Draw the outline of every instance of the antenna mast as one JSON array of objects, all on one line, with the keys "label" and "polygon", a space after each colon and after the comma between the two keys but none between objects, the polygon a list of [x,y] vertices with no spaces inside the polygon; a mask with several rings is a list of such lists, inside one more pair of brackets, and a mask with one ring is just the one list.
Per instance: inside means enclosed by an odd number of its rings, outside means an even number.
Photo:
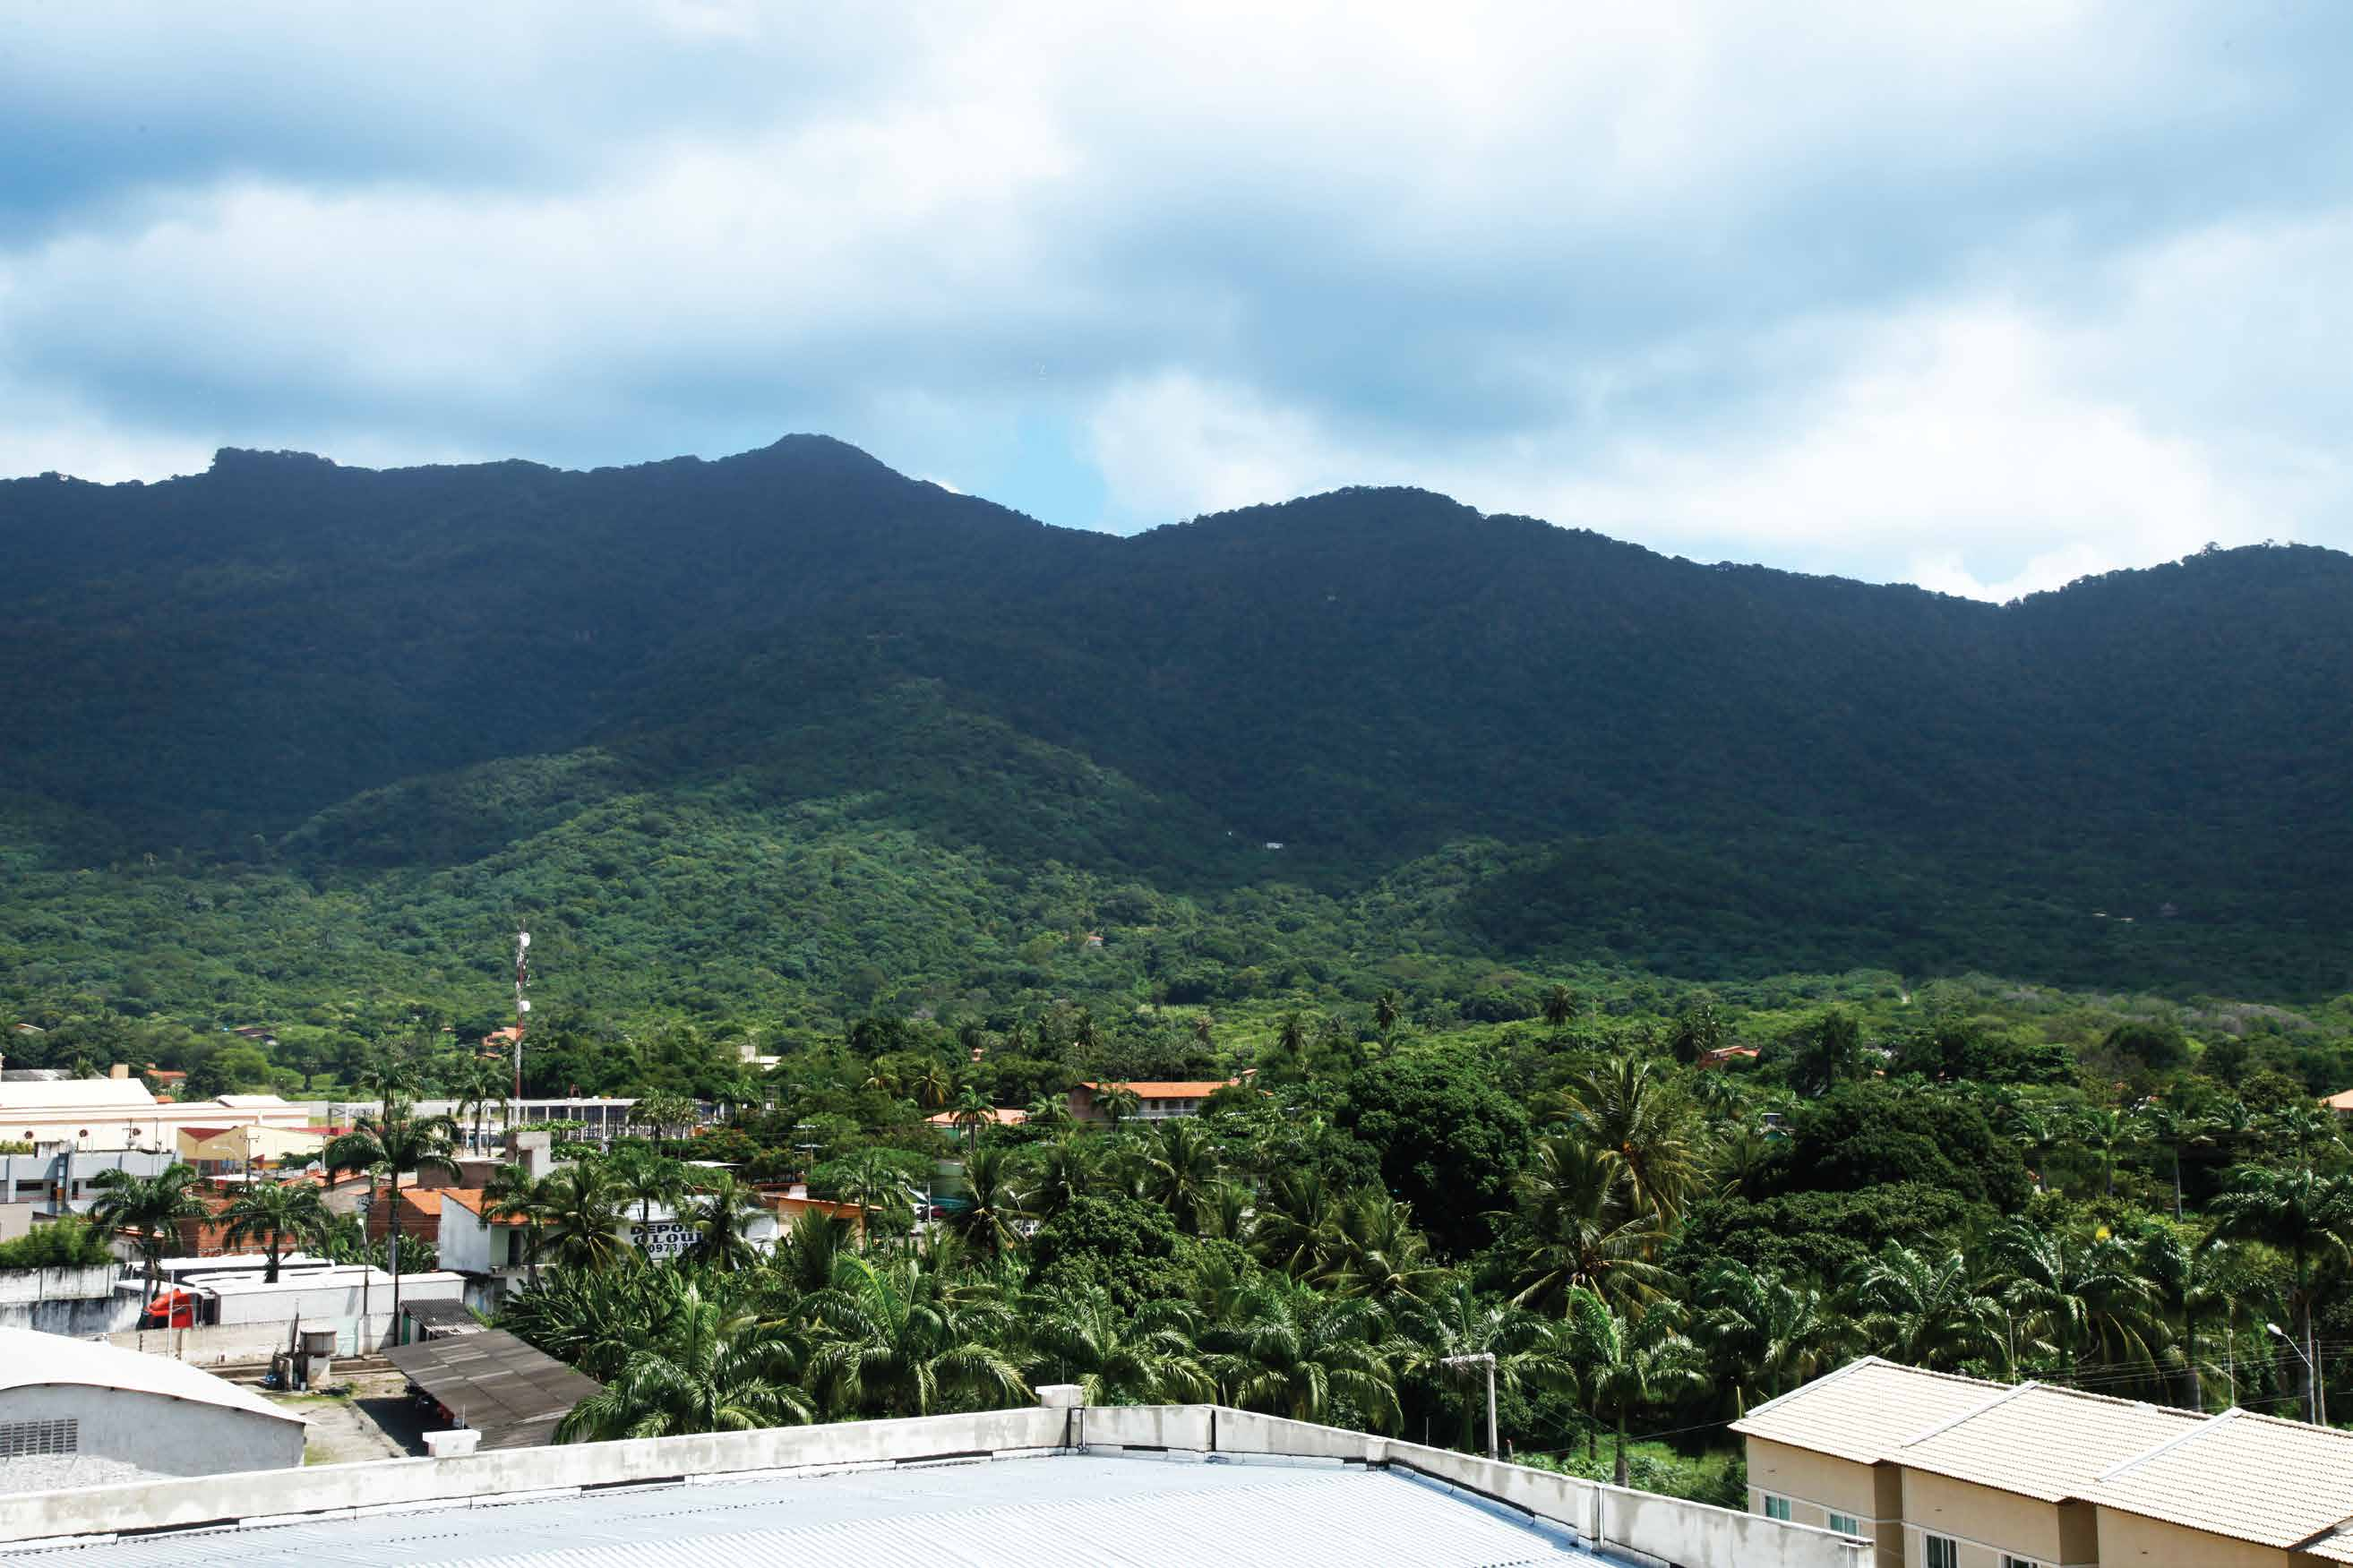
[{"label": "antenna mast", "polygon": [[[522,1093],[522,1054],[526,1017],[532,1006],[525,993],[529,983],[528,952],[532,940],[528,930],[518,930],[515,949],[515,1019],[512,1055],[512,1100],[519,1105]],[[509,1114],[511,1121],[520,1111],[511,1109]]]}]

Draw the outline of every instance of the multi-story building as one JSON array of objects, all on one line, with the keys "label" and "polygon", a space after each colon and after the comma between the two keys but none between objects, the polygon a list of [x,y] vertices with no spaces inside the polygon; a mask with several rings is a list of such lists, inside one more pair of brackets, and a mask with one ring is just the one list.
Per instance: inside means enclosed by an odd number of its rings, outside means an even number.
[{"label": "multi-story building", "polygon": [[1880,1568],[2285,1568],[2353,1562],[2353,1434],[2232,1408],[2215,1415],[2033,1383],[2003,1384],[1864,1358],[1752,1410],[1732,1426],[1746,1438],[1752,1511],[1872,1540]]}]

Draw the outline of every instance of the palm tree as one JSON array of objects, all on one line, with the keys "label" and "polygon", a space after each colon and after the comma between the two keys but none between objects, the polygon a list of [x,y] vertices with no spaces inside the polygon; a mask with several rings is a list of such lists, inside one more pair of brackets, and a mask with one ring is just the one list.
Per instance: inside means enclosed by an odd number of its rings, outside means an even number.
[{"label": "palm tree", "polygon": [[298,1247],[306,1243],[323,1246],[332,1221],[317,1186],[304,1180],[275,1184],[248,1184],[221,1215],[226,1223],[222,1239],[232,1247],[259,1239],[266,1255],[265,1283],[278,1282],[281,1255],[291,1246]]},{"label": "palm tree", "polygon": [[1336,1404],[1345,1407],[1345,1415],[1379,1431],[1394,1431],[1401,1422],[1392,1358],[1405,1348],[1387,1336],[1385,1314],[1369,1300],[1333,1298],[1278,1277],[1246,1290],[1233,1323],[1210,1331],[1208,1364],[1228,1402],[1240,1408],[1262,1410],[1304,1422],[1331,1423]]},{"label": "palm tree", "polygon": [[1999,1297],[2015,1321],[2056,1356],[2062,1374],[2072,1377],[2083,1358],[2116,1368],[2157,1370],[2165,1331],[2158,1300],[2124,1244],[2102,1235],[2081,1243],[2018,1221],[1995,1230],[1989,1244],[2000,1272]]},{"label": "palm tree", "polygon": [[628,1250],[618,1233],[625,1195],[596,1161],[572,1161],[543,1180],[532,1196],[538,1216],[533,1253],[534,1260],[543,1252],[561,1267],[590,1270],[607,1269],[620,1263]]},{"label": "palm tree", "polygon": [[2213,1141],[2213,1123],[2205,1116],[2183,1111],[2162,1099],[2152,1099],[2140,1105],[2137,1114],[2150,1139],[2167,1150],[2171,1160],[2176,1222],[2181,1221],[2183,1213],[2182,1158],[2186,1149],[2211,1146]]},{"label": "palm tree", "polygon": [[1222,1182],[1222,1166],[1211,1133],[1197,1118],[1184,1118],[1162,1122],[1145,1150],[1143,1172],[1145,1195],[1168,1209],[1181,1233],[1198,1234],[1204,1205]]},{"label": "palm tree", "polygon": [[1024,1126],[1058,1135],[1075,1127],[1075,1120],[1070,1112],[1068,1093],[1049,1091],[1033,1098],[1025,1110]]},{"label": "palm tree", "polygon": [[1432,1257],[1427,1237],[1412,1224],[1412,1205],[1375,1188],[1367,1188],[1356,1193],[1340,1209],[1316,1283],[1342,1296],[1364,1296],[1389,1307],[1436,1288],[1446,1274]]},{"label": "palm tree", "polygon": [[835,1274],[836,1259],[847,1252],[851,1232],[847,1222],[815,1207],[804,1208],[781,1240],[776,1256],[777,1270],[797,1295],[805,1296],[828,1287]]},{"label": "palm tree", "polygon": [[331,1142],[324,1159],[332,1168],[367,1171],[386,1176],[390,1184],[389,1238],[393,1279],[392,1320],[397,1324],[400,1311],[400,1271],[396,1264],[404,1220],[398,1200],[398,1183],[401,1173],[441,1173],[455,1180],[459,1173],[454,1157],[455,1123],[446,1115],[418,1116],[408,1100],[388,1094],[377,1113],[356,1118],[353,1131]]},{"label": "palm tree", "polygon": [[494,1105],[503,1110],[510,1105],[510,1079],[498,1063],[477,1058],[468,1061],[459,1070],[453,1087],[457,1112],[461,1118],[471,1112],[470,1131],[468,1144],[469,1152],[478,1153],[482,1150],[485,1112]]},{"label": "palm tree", "polygon": [[1123,1082],[1106,1082],[1099,1085],[1093,1094],[1094,1102],[1107,1116],[1114,1131],[1123,1121],[1138,1113],[1141,1108],[1141,1097],[1129,1084]]},{"label": "palm tree", "polygon": [[951,1215],[947,1224],[961,1240],[977,1253],[994,1259],[1018,1246],[1018,1221],[1024,1217],[1013,1183],[1011,1163],[1004,1150],[994,1148],[976,1152],[967,1160],[964,1173],[968,1202],[967,1206]]},{"label": "palm tree", "polygon": [[1542,1005],[1542,1015],[1546,1023],[1556,1031],[1565,1027],[1575,1016],[1577,1004],[1574,993],[1565,984],[1556,984],[1549,988]]},{"label": "palm tree", "polygon": [[[2209,1205],[2220,1235],[2263,1243],[2288,1252],[2293,1262],[2288,1312],[2299,1323],[2306,1357],[2312,1356],[2312,1319],[2315,1302],[2314,1262],[2343,1260],[2353,1248],[2353,1182],[2343,1176],[2321,1176],[2306,1167],[2284,1172],[2253,1164],[2234,1167]],[[2299,1362],[2292,1373],[2300,1395],[2309,1383],[2308,1369]]]},{"label": "palm tree", "polygon": [[1320,1269],[1337,1232],[1346,1195],[1312,1167],[1281,1169],[1275,1175],[1261,1205],[1253,1240],[1260,1259],[1296,1278],[1309,1278]]},{"label": "palm tree", "polygon": [[945,1289],[940,1276],[907,1260],[886,1268],[854,1253],[839,1258],[834,1282],[801,1303],[802,1317],[821,1332],[807,1371],[810,1386],[822,1389],[836,1412],[892,1416],[929,1415],[944,1394],[971,1401],[986,1409],[1019,1405],[1032,1396],[1014,1360],[992,1340],[1007,1317],[1001,1308],[982,1300],[960,1300]]},{"label": "palm tree", "polygon": [[1206,1050],[1214,1047],[1214,1022],[1207,1013],[1194,1015],[1190,1022],[1190,1028],[1197,1044]]},{"label": "palm tree", "polygon": [[1539,1139],[1530,1163],[1515,1179],[1520,1227],[1514,1239],[1520,1262],[1514,1304],[1533,1307],[1551,1302],[1576,1289],[1590,1290],[1614,1305],[1628,1306],[1654,1293],[1665,1284],[1665,1271],[1651,1259],[1663,1232],[1656,1213],[1632,1208],[1612,1166],[1599,1153],[1570,1137]]},{"label": "palm tree", "polygon": [[2050,1108],[2028,1105],[2018,1108],[2008,1118],[2009,1135],[2032,1163],[2037,1192],[2047,1191],[2051,1158],[2065,1144],[2073,1130],[2069,1120]]},{"label": "palm tree", "polygon": [[888,1216],[888,1224],[894,1226],[902,1216],[911,1214],[919,1195],[904,1173],[878,1148],[867,1147],[851,1159],[843,1187],[842,1197],[860,1205],[862,1212],[861,1240],[878,1230],[878,1218]]},{"label": "palm tree", "polygon": [[1020,1194],[1019,1206],[1026,1214],[1042,1221],[1050,1219],[1092,1189],[1094,1183],[1093,1161],[1087,1146],[1076,1137],[1066,1135],[1042,1146],[1036,1158],[1033,1178]]},{"label": "palm tree", "polygon": [[560,1443],[747,1430],[807,1422],[814,1415],[810,1403],[797,1385],[800,1351],[782,1327],[704,1299],[697,1284],[687,1284],[668,1332],[630,1354],[620,1373],[601,1391],[583,1400],[558,1423],[554,1437]]},{"label": "palm tree", "polygon": [[630,1147],[617,1152],[601,1163],[616,1195],[623,1202],[638,1205],[640,1227],[650,1226],[650,1208],[658,1203],[667,1206],[676,1202],[687,1189],[685,1166],[646,1147]]},{"label": "palm tree", "polygon": [[1880,1254],[1859,1268],[1845,1295],[1859,1337],[1875,1352],[1907,1364],[1951,1371],[1966,1362],[2004,1354],[2006,1345],[2001,1304],[1976,1286],[1966,1260],[1958,1250],[1935,1259],[1891,1241]]},{"label": "palm tree", "polygon": [[1386,1041],[1404,1014],[1402,1000],[1394,989],[1383,989],[1374,1002],[1373,1016],[1377,1031]]},{"label": "palm tree", "polygon": [[651,1090],[635,1100],[631,1112],[632,1119],[651,1131],[658,1141],[692,1127],[699,1114],[695,1101],[671,1090]]},{"label": "palm tree", "polygon": [[1615,1310],[1599,1296],[1581,1288],[1569,1293],[1564,1331],[1574,1349],[1588,1407],[1598,1419],[1609,1419],[1615,1426],[1615,1483],[1622,1489],[1630,1483],[1626,1447],[1630,1415],[1705,1388],[1704,1357],[1695,1344],[1680,1331],[1679,1308],[1664,1300],[1625,1314]]},{"label": "palm tree", "polygon": [[91,1221],[99,1226],[131,1230],[146,1269],[146,1295],[152,1301],[159,1281],[161,1262],[167,1242],[177,1236],[179,1221],[206,1218],[211,1211],[194,1189],[200,1177],[193,1166],[177,1162],[153,1177],[137,1177],[119,1168],[100,1171],[90,1182],[100,1194],[91,1208]]},{"label": "palm tree", "polygon": [[2100,1159],[2104,1175],[2105,1195],[2113,1196],[2117,1156],[2136,1144],[2142,1137],[2142,1128],[2129,1114],[2114,1109],[2100,1109],[2084,1111],[2077,1120],[2074,1130],[2077,1137]]},{"label": "palm tree", "polygon": [[547,1213],[549,1197],[545,1179],[534,1179],[523,1165],[510,1163],[499,1165],[485,1183],[482,1218],[492,1225],[522,1225],[525,1234],[524,1256],[529,1264],[531,1283],[538,1285],[542,1226]]},{"label": "palm tree", "polygon": [[1689,1111],[1648,1058],[1629,1055],[1611,1058],[1604,1066],[1576,1079],[1562,1095],[1556,1114],[1602,1162],[1635,1207],[1653,1214],[1663,1223],[1672,1223],[1700,1178],[1701,1161],[1689,1133]]},{"label": "palm tree", "polygon": [[2174,1359],[2183,1376],[2178,1401],[2186,1408],[2203,1411],[2204,1400],[2199,1336],[2200,1324],[2230,1312],[2238,1281],[2227,1247],[2216,1237],[2194,1242],[2177,1229],[2155,1224],[2143,1235],[2136,1249],[2135,1261],[2138,1273],[2170,1321],[2174,1335]]},{"label": "palm tree", "polygon": [[681,1216],[696,1234],[686,1253],[688,1259],[725,1274],[754,1265],[761,1251],[747,1234],[751,1221],[772,1214],[757,1191],[743,1184],[731,1173],[718,1172],[707,1178],[686,1203]]},{"label": "palm tree", "polygon": [[1735,1262],[1725,1262],[1703,1278],[1694,1295],[1702,1312],[1694,1337],[1716,1351],[1736,1396],[1736,1409],[1744,1413],[1750,1394],[1770,1397],[1813,1378],[1843,1355],[1844,1327],[1820,1289]]},{"label": "palm tree", "polygon": [[944,1064],[935,1059],[925,1063],[907,1084],[919,1104],[926,1111],[936,1111],[947,1103],[955,1091],[955,1077]]},{"label": "palm tree", "polygon": [[959,1092],[951,1108],[953,1125],[966,1135],[968,1151],[976,1149],[977,1131],[994,1121],[994,1109],[989,1100],[974,1086],[966,1085]]},{"label": "palm tree", "polygon": [[1032,1330],[1033,1369],[1042,1377],[1050,1368],[1056,1382],[1079,1381],[1087,1405],[1208,1402],[1215,1397],[1215,1385],[1194,1347],[1199,1321],[1189,1305],[1172,1301],[1147,1302],[1131,1318],[1116,1310],[1106,1292],[1098,1289],[1052,1303]]},{"label": "palm tree", "polygon": [[[1480,1293],[1465,1275],[1450,1271],[1419,1299],[1401,1301],[1392,1310],[1405,1347],[1398,1361],[1398,1380],[1409,1388],[1419,1388],[1430,1404],[1441,1405],[1459,1368],[1447,1364],[1482,1354],[1493,1356],[1497,1398],[1511,1398],[1526,1386],[1566,1394],[1575,1392],[1574,1360],[1545,1322],[1514,1306]],[[1475,1447],[1476,1402],[1459,1398],[1457,1447],[1469,1451]]]}]

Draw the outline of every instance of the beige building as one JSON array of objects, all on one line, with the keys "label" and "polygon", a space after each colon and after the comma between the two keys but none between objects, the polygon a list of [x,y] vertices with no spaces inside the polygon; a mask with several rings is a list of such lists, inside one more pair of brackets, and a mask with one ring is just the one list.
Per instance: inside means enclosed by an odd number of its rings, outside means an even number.
[{"label": "beige building", "polygon": [[1746,1439],[1751,1511],[1873,1540],[1881,1568],[2231,1568],[2353,1563],[2353,1434],[2233,1410],[2212,1415],[2031,1383],[2004,1385],[1865,1358],[1753,1410],[1733,1426]]}]

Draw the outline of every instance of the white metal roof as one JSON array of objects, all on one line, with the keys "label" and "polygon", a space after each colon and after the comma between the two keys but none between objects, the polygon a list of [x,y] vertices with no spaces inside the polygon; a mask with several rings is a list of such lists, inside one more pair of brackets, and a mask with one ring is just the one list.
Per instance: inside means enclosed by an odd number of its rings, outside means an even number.
[{"label": "white metal roof", "polygon": [[14,1110],[46,1110],[68,1109],[153,1110],[158,1103],[139,1079],[84,1079],[46,1081],[0,1081],[0,1119]]},{"label": "white metal roof", "polygon": [[1612,1563],[1503,1512],[1403,1475],[1350,1467],[1255,1462],[1209,1463],[1065,1455],[839,1474],[620,1489],[536,1501],[153,1537],[29,1554],[23,1561],[66,1567],[171,1568],[233,1560],[242,1568],[367,1568],[415,1564],[451,1568],[836,1568],[853,1563],[955,1563],[960,1568],[1358,1568],[1386,1563],[1455,1568]]},{"label": "white metal roof", "polygon": [[0,1392],[20,1387],[67,1385],[123,1390],[232,1408],[303,1425],[304,1418],[272,1404],[248,1389],[166,1356],[30,1330],[0,1328]]}]

